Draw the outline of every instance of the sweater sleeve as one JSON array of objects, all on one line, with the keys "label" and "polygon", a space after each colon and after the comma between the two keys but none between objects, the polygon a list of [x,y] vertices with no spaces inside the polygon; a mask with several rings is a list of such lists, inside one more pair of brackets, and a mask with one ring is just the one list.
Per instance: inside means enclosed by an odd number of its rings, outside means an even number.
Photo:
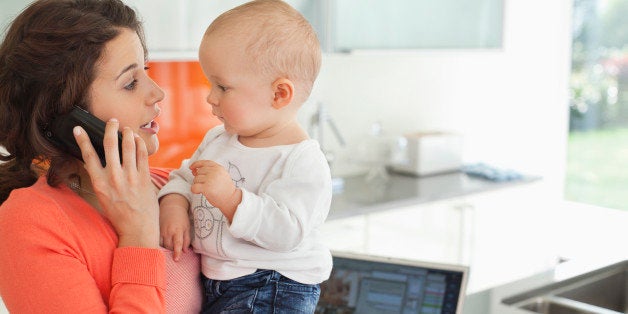
[{"label": "sweater sleeve", "polygon": [[237,208],[233,221],[229,228],[234,237],[250,241],[261,247],[278,252],[291,251],[300,244],[313,230],[323,224],[328,214],[331,201],[331,179],[329,167],[325,159],[317,145],[305,145],[302,149],[295,152],[287,160],[283,174],[280,178],[271,182],[257,194],[243,189],[242,201]]},{"label": "sweater sleeve", "polygon": [[135,248],[116,248],[117,238],[110,226],[92,209],[81,210],[75,207],[66,212],[52,199],[33,192],[17,190],[13,192],[10,199],[0,206],[0,293],[10,313],[164,313],[165,265],[164,257],[159,249]]},{"label": "sweater sleeve", "polygon": [[110,313],[153,313],[165,311],[164,302],[165,282],[165,259],[163,254],[160,249],[153,249],[133,247],[126,247],[115,249],[111,277],[112,287],[110,298],[109,307]]}]

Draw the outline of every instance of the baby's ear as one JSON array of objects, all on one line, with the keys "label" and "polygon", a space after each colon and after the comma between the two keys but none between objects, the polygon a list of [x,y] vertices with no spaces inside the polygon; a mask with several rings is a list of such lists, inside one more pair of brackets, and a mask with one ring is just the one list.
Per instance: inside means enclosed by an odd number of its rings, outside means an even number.
[{"label": "baby's ear", "polygon": [[275,80],[272,85],[274,96],[273,100],[272,105],[275,109],[280,109],[286,106],[291,103],[294,97],[294,85],[292,81],[288,79],[284,78],[280,78]]}]

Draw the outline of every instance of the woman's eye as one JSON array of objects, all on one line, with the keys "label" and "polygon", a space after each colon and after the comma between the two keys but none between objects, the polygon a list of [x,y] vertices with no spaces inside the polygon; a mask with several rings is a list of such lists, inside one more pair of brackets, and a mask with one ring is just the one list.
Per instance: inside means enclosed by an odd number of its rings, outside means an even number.
[{"label": "woman's eye", "polygon": [[137,84],[137,80],[135,78],[133,81],[124,87],[124,88],[128,90],[132,90],[135,89],[135,88]]}]

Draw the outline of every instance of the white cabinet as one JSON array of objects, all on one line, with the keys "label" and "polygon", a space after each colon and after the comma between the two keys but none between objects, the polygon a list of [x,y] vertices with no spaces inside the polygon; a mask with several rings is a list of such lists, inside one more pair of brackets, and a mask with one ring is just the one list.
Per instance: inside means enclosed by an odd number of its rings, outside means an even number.
[{"label": "white cabinet", "polygon": [[124,0],[125,3],[134,8],[144,23],[144,30],[148,48],[151,58],[154,58],[152,54],[170,56],[177,55],[183,52],[189,52],[190,57],[196,59],[196,53],[203,34],[206,28],[215,17],[222,12],[216,12],[219,11],[209,4],[215,1],[181,0],[176,1],[166,0]]},{"label": "white cabinet", "polygon": [[467,265],[471,268],[468,292],[473,292],[501,284],[533,274],[553,266],[557,258],[554,243],[549,242],[552,212],[556,208],[545,195],[542,181],[436,202],[427,203],[342,219],[327,221],[322,230],[327,244],[332,250],[347,251],[428,261]]},{"label": "white cabinet", "polygon": [[[324,52],[341,52],[364,49],[437,49],[500,48],[502,39],[503,0],[444,1],[416,0],[397,1],[394,6],[384,1],[372,2],[367,5],[358,0],[335,1],[331,0],[285,0],[305,16],[317,32]],[[221,13],[249,0],[225,0],[219,1],[197,0],[123,0],[128,4],[135,8],[144,21],[147,43],[153,59],[175,59],[182,56],[197,59],[196,52],[206,27]]]},{"label": "white cabinet", "polygon": [[[206,29],[215,18],[227,10],[244,3],[249,0],[225,0],[219,1],[197,0],[122,0],[127,4],[134,8],[144,22],[145,35],[151,60],[198,60],[197,52],[203,35]],[[300,11],[308,18],[313,17],[316,2],[309,0],[288,0],[287,2]]]}]

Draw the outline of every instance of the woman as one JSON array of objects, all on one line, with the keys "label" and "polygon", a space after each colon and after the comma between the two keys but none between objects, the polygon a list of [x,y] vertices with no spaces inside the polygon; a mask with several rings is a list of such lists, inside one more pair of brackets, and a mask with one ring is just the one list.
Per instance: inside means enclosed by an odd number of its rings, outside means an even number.
[{"label": "woman", "polygon": [[[10,312],[83,313],[118,312],[165,312],[166,261],[159,243],[159,217],[156,190],[148,165],[148,156],[158,149],[158,126],[154,121],[161,111],[157,103],[165,97],[163,92],[146,74],[146,53],[142,28],[134,11],[118,0],[41,0],[33,3],[13,21],[0,47],[0,144],[9,153],[0,156],[0,266],[0,295]],[[44,136],[43,131],[53,118],[69,111],[76,105],[107,122],[104,143],[107,164],[103,168],[84,130],[79,127],[74,129],[75,138],[81,149],[84,163],[55,147]],[[122,132],[123,159],[118,158],[117,130]]]}]

